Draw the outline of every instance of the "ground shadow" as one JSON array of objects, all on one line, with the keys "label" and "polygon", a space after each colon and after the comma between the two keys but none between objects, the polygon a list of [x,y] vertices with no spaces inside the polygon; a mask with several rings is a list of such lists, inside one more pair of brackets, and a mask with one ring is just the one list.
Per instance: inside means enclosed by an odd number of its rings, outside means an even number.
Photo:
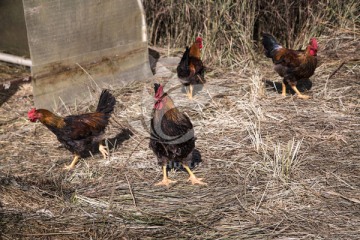
[{"label": "ground shadow", "polygon": [[[132,131],[126,128],[124,129],[123,129],[115,136],[111,138],[104,139],[101,143],[109,148],[109,151],[114,150],[118,148],[127,140],[133,135]],[[92,148],[88,155],[82,157],[88,157],[92,155],[93,154],[98,154],[99,152],[99,144],[97,143],[95,143]]]},{"label": "ground shadow", "polygon": [[158,61],[160,57],[160,53],[157,51],[151,48],[148,48],[149,58],[149,60],[150,68],[154,76],[156,73],[156,66]]},{"label": "ground shadow", "polygon": [[[106,146],[107,145],[109,149],[109,152],[118,148],[127,140],[133,135],[133,132],[129,129],[125,128],[127,129],[122,129],[116,136],[112,138],[104,139],[101,143]],[[94,143],[92,147],[91,151],[82,155],[81,158],[87,158],[96,154],[100,153],[99,150],[99,143]],[[56,165],[62,165],[69,162],[72,159],[69,155],[66,159],[62,159],[57,162]],[[57,148],[66,148],[62,144]]]},{"label": "ground shadow", "polygon": [[115,136],[115,137],[107,139],[109,150],[116,149],[120,147],[125,141],[130,139],[131,136],[133,136],[133,132],[129,129],[125,128],[127,129],[122,129],[122,131]]},{"label": "ground shadow", "polygon": [[[312,85],[312,83],[310,79],[302,79],[301,81],[297,82],[297,84],[296,86],[300,92],[303,92],[308,91],[311,89]],[[263,80],[266,86],[266,89],[270,89],[279,92],[277,93],[282,93],[282,82],[276,82],[269,80]],[[287,82],[285,83],[286,87],[286,92],[290,94],[295,94],[295,92],[290,86]]]},{"label": "ground shadow", "polygon": [[[194,84],[193,87],[193,96],[194,96],[198,93],[202,91],[204,84]],[[186,94],[186,89],[187,88],[189,88],[189,86],[185,86],[187,87],[185,88],[184,84],[183,86],[182,84],[181,92],[185,94]]]},{"label": "ground shadow", "polygon": [[11,86],[7,89],[2,85],[0,85],[0,107],[6,102],[7,102],[10,97],[14,94],[16,93],[19,88],[19,85],[15,84],[11,84]]},{"label": "ground shadow", "polygon": [[[188,161],[188,165],[190,169],[193,169],[201,163],[202,161],[201,153],[196,149],[194,149],[192,153],[193,154],[192,159],[189,163]],[[167,165],[167,170],[171,170],[171,169],[183,171],[186,171],[183,167],[181,163],[176,161],[169,161]]]}]

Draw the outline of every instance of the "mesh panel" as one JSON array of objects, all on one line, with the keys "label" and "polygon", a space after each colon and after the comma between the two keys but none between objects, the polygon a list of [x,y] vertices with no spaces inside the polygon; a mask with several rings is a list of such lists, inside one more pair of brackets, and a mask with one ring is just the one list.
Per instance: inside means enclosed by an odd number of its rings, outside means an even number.
[{"label": "mesh panel", "polygon": [[33,64],[32,71],[35,101],[36,107],[56,107],[61,101],[70,104],[84,100],[89,96],[89,90],[93,91],[108,85],[117,85],[130,80],[142,80],[150,75],[147,54],[147,43],[143,37],[144,30],[142,10],[139,1],[127,0],[108,0],[104,1],[90,0],[85,1],[79,0],[34,0],[30,1],[23,1],[31,57]]}]

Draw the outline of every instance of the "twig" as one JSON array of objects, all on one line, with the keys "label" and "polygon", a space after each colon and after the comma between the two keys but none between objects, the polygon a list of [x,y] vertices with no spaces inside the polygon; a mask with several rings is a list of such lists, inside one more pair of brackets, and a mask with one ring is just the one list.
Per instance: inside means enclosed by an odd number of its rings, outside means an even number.
[{"label": "twig", "polygon": [[[138,143],[129,155],[129,156],[126,161],[127,162],[138,147],[143,141],[145,139],[149,137],[144,137],[139,141],[137,141]],[[133,137],[132,139],[134,139],[136,141]]]},{"label": "twig", "polygon": [[86,233],[86,231],[80,231],[78,232],[66,232],[50,233],[43,233],[27,234],[19,233],[15,233],[15,235],[28,236],[47,236],[64,235],[69,235],[82,233]]},{"label": "twig", "polygon": [[346,62],[347,61],[343,61],[339,66],[338,68],[333,71],[333,73],[329,76],[327,80],[328,80],[334,76],[342,67]]},{"label": "twig", "polygon": [[15,118],[12,118],[8,120],[6,120],[2,122],[1,120],[0,125],[0,126],[5,125],[9,123],[12,123],[13,121],[18,119],[18,117],[13,117]]},{"label": "twig", "polygon": [[268,181],[265,188],[265,189],[262,195],[259,203],[255,210],[255,212],[258,211],[259,208],[265,196],[265,194],[267,190],[269,183]]},{"label": "twig", "polygon": [[70,116],[71,113],[70,109],[69,109],[61,97],[59,97],[60,100],[63,106]]},{"label": "twig", "polygon": [[254,214],[250,211],[245,208],[242,204],[239,198],[238,199],[238,195],[235,195],[235,197],[238,201],[239,202],[239,206],[245,211],[248,213],[250,213],[248,214],[256,220],[257,223],[259,221],[258,217],[255,215],[256,213]]},{"label": "twig", "polygon": [[113,184],[114,185],[111,191],[110,197],[109,200],[108,210],[111,210],[113,206],[113,199],[116,187],[115,182],[116,177],[115,179],[114,177]]},{"label": "twig", "polygon": [[326,80],[324,88],[325,97],[326,96],[327,88],[328,83],[330,79],[331,78],[337,73],[346,62],[347,61],[343,61],[330,75]]},{"label": "twig", "polygon": [[119,125],[121,128],[125,129],[128,127],[123,127],[125,126],[120,123],[119,123],[114,117],[109,120],[112,121]]},{"label": "twig", "polygon": [[134,206],[137,207],[136,201],[132,190],[131,185],[128,178],[126,174],[125,175],[126,179],[128,183],[129,190],[131,194],[133,201]]},{"label": "twig", "polygon": [[209,96],[210,97],[212,102],[213,102],[215,107],[218,108],[219,108],[218,104],[215,102],[208,89],[207,92]]},{"label": "twig", "polygon": [[327,194],[337,196],[349,201],[353,202],[354,203],[360,204],[360,200],[356,199],[357,198],[352,198],[346,197],[343,195],[336,192],[330,191],[326,191],[328,192],[324,192]]},{"label": "twig", "polygon": [[[101,90],[101,88],[90,74],[90,73],[83,68],[79,63],[76,63],[88,76],[91,81],[96,85],[97,88]],[[94,87],[93,90],[94,91],[95,91]]]}]

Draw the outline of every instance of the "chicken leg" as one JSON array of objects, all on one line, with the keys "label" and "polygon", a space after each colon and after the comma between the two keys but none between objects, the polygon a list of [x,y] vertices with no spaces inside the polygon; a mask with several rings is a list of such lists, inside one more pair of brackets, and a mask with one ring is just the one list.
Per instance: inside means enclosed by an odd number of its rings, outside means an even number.
[{"label": "chicken leg", "polygon": [[191,84],[187,86],[185,86],[185,88],[186,94],[189,99],[192,99],[192,85]]},{"label": "chicken leg", "polygon": [[106,146],[105,146],[100,143],[99,144],[99,150],[101,154],[102,154],[104,159],[105,159],[109,156],[109,152],[107,151]]},{"label": "chicken leg", "polygon": [[192,100],[193,94],[193,86],[191,83],[189,86],[189,95],[188,96],[190,100]]},{"label": "chicken leg", "polygon": [[76,154],[73,160],[70,165],[65,165],[63,169],[66,170],[70,170],[74,168],[76,164],[79,160],[80,156]]},{"label": "chicken leg", "polygon": [[201,185],[207,185],[207,183],[200,181],[203,179],[201,178],[196,178],[196,176],[195,176],[187,165],[183,164],[183,167],[186,169],[190,176],[188,180],[189,181],[191,181],[192,185],[198,184]]},{"label": "chicken leg", "polygon": [[286,97],[286,87],[285,83],[282,83],[282,96],[285,97]]},{"label": "chicken leg", "polygon": [[160,182],[155,184],[156,186],[160,186],[163,185],[169,187],[170,184],[172,183],[176,183],[177,181],[170,180],[167,176],[167,165],[163,165],[163,180]]},{"label": "chicken leg", "polygon": [[311,97],[306,95],[301,94],[299,90],[297,89],[296,85],[290,84],[291,88],[295,91],[298,96],[298,98],[304,99],[308,99]]}]

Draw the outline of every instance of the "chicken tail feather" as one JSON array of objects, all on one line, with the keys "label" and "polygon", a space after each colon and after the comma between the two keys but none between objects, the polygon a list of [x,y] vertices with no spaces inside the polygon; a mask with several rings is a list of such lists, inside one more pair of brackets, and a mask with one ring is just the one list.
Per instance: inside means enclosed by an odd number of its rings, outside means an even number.
[{"label": "chicken tail feather", "polygon": [[96,112],[99,112],[109,115],[113,112],[116,101],[115,97],[107,90],[103,90],[100,96]]},{"label": "chicken tail feather", "polygon": [[186,50],[183,55],[179,64],[178,63],[177,72],[179,78],[184,78],[188,77],[190,73],[189,62],[190,48],[188,47],[186,47]]},{"label": "chicken tail feather", "polygon": [[281,48],[281,45],[279,45],[275,38],[271,35],[266,33],[261,34],[263,35],[262,43],[266,51],[265,50],[265,54],[268,58],[272,58],[277,49]]}]

